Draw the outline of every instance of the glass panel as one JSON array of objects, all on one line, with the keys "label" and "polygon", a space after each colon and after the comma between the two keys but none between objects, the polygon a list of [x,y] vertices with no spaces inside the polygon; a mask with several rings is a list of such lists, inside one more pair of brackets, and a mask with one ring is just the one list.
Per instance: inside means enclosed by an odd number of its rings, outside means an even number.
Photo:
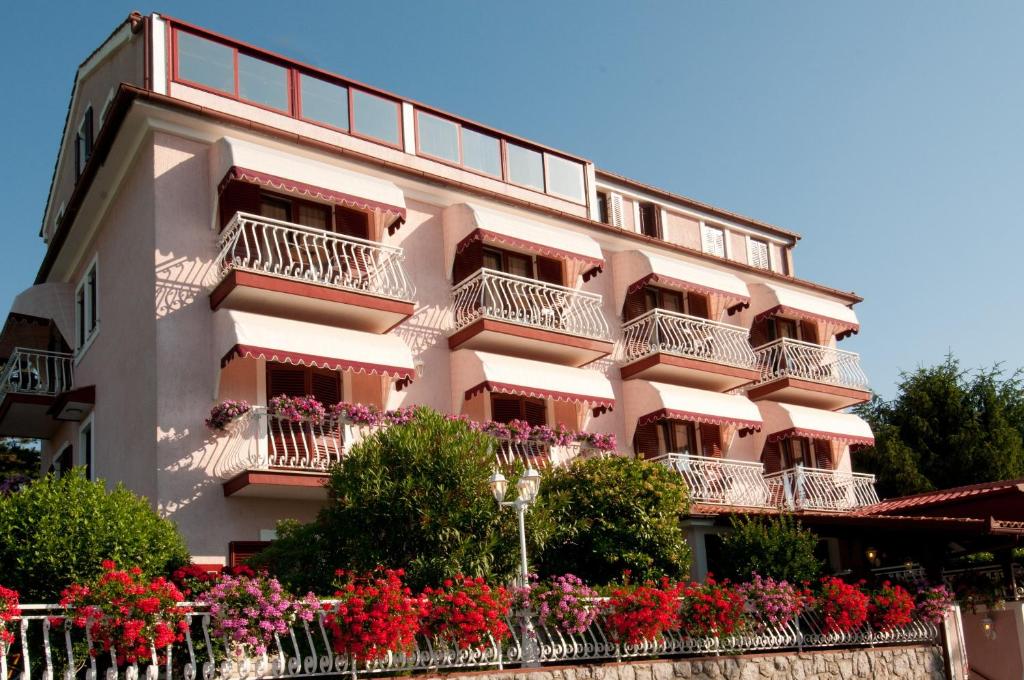
[{"label": "glass panel", "polygon": [[462,128],[462,144],[463,164],[467,167],[498,177],[502,175],[501,168],[500,143],[497,138],[471,130]]},{"label": "glass panel", "polygon": [[260,214],[265,217],[283,221],[291,221],[291,205],[289,201],[266,196],[261,196],[260,209]]},{"label": "glass panel", "polygon": [[287,70],[274,64],[239,53],[238,61],[239,69],[239,96],[244,99],[280,110],[288,110]]},{"label": "glass panel", "polygon": [[325,206],[303,203],[299,203],[298,210],[297,223],[304,226],[320,229],[327,229],[329,225],[329,208]]},{"label": "glass panel", "polygon": [[459,162],[458,126],[447,120],[422,112],[417,112],[419,147],[421,152],[457,163]]},{"label": "glass panel", "polygon": [[553,193],[582,203],[584,199],[583,165],[557,156],[547,154],[548,174],[548,192]]},{"label": "glass panel", "polygon": [[301,73],[300,79],[301,95],[301,113],[304,118],[347,130],[349,126],[348,105],[348,89]]},{"label": "glass panel", "polygon": [[178,75],[183,79],[233,94],[235,90],[234,78],[233,48],[180,31],[177,34],[178,60]]},{"label": "glass panel", "polygon": [[352,127],[354,131],[383,141],[397,145],[399,141],[398,107],[396,103],[359,90],[353,90],[353,116]]},{"label": "glass panel", "polygon": [[506,272],[513,275],[528,278],[532,278],[532,259],[527,256],[511,254],[506,254],[506,263],[507,267]]},{"label": "glass panel", "polygon": [[544,191],[543,159],[541,153],[510,143],[507,146],[509,173],[509,180],[515,183]]},{"label": "glass panel", "polygon": [[483,256],[483,267],[489,269],[500,271],[501,269],[501,254],[493,251],[489,251],[485,250]]}]

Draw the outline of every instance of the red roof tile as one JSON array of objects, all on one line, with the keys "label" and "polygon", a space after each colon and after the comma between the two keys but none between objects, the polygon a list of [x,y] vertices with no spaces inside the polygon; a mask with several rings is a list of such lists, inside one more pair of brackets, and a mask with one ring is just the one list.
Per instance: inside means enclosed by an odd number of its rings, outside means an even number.
[{"label": "red roof tile", "polygon": [[1009,492],[1024,492],[1024,479],[1015,479],[982,483],[928,492],[884,500],[879,503],[859,509],[856,514],[867,515],[889,514],[894,511],[912,508],[921,508],[941,505],[964,500],[1001,494]]}]

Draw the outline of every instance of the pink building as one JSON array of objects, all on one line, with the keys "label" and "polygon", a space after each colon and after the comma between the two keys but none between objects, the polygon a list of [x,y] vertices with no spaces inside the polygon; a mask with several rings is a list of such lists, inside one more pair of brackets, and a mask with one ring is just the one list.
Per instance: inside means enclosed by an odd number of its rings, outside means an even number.
[{"label": "pink building", "polygon": [[[129,17],[78,69],[41,233],[48,247],[35,283],[16,298],[0,337],[0,434],[41,438],[46,471],[84,464],[92,475],[127,484],[180,526],[198,563],[223,564],[263,545],[281,518],[311,519],[325,500],[324,470],[367,431],[341,417],[316,427],[267,411],[270,396],[314,394],[328,405],[342,401],[386,409],[420,404],[479,420],[519,420],[617,437],[619,454],[656,459],[683,474],[703,515],[728,507],[785,508],[843,513],[877,501],[871,477],[851,472],[850,449],[873,441],[867,424],[842,410],[870,398],[857,355],[838,348],[839,341],[858,330],[854,295],[796,277],[793,232],[603,171],[586,160],[159,15]],[[567,446],[505,444],[497,454],[555,466],[594,452],[584,439]],[[226,399],[246,399],[254,409],[220,433],[203,425],[212,405]],[[694,522],[698,556],[703,524]]]}]

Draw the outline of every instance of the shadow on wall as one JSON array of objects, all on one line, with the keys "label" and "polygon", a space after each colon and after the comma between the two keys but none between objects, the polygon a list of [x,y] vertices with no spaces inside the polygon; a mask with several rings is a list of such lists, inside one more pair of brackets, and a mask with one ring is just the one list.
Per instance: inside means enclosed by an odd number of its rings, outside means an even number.
[{"label": "shadow on wall", "polygon": [[155,313],[158,320],[168,316],[196,302],[197,298],[204,297],[216,281],[215,269],[212,260],[197,257],[189,258],[169,253],[165,254],[157,250],[156,255],[155,284]]}]

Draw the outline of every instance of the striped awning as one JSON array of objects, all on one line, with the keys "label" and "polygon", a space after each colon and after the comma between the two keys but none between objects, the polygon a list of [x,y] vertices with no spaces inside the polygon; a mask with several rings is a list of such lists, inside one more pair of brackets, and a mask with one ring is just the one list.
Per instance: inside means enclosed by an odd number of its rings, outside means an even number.
[{"label": "striped awning", "polygon": [[623,399],[625,404],[628,433],[630,440],[637,426],[668,419],[729,426],[736,426],[741,433],[759,431],[762,427],[762,419],[757,406],[746,397],[644,380],[632,379],[623,382]]},{"label": "striped awning", "polygon": [[763,401],[756,404],[764,421],[768,443],[795,437],[830,440],[848,444],[874,445],[874,436],[867,422],[854,414],[837,412],[778,402]]}]

